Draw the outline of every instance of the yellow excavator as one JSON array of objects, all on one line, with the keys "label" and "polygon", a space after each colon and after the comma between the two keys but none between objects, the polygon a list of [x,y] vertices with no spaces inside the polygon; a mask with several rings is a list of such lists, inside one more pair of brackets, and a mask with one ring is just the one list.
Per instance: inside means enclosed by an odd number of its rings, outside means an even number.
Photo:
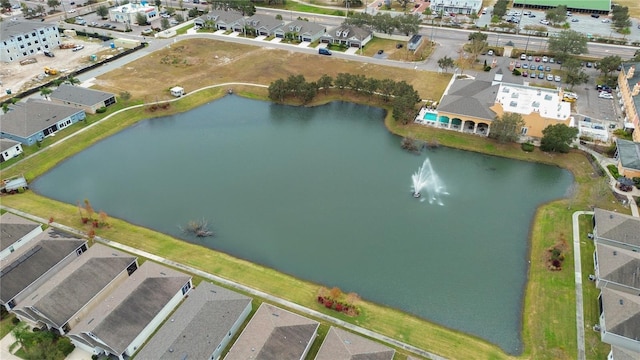
[{"label": "yellow excavator", "polygon": [[46,67],[44,67],[44,70],[45,74],[50,75],[56,75],[58,74],[58,70],[52,68]]}]

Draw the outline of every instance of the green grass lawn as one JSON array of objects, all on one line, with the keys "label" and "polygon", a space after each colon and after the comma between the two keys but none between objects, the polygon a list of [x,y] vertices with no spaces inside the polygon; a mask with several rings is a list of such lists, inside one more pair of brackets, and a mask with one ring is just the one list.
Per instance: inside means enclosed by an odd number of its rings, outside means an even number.
[{"label": "green grass lawn", "polygon": [[15,317],[15,315],[11,313],[6,315],[3,314],[3,317],[1,321],[0,319],[0,339],[5,337],[6,335],[10,333],[15,326],[12,322],[12,321]]}]

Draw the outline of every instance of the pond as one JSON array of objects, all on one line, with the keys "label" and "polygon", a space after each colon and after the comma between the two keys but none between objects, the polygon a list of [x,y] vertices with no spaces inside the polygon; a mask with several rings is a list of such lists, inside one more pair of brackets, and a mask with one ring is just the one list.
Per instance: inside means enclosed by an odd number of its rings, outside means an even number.
[{"label": "pond", "polygon": [[[179,115],[142,121],[70,158],[31,184],[42,195],[73,204],[89,198],[93,206],[113,216],[282,271],[303,279],[359,294],[362,298],[399,309],[440,324],[481,337],[516,355],[521,352],[521,313],[528,266],[528,235],[535,210],[540,204],[565,196],[573,180],[569,172],[555,167],[500,158],[440,147],[417,155],[401,150],[399,138],[389,133],[383,125],[384,110],[339,101],[314,108],[291,107],[229,96]],[[427,179],[438,179],[439,189],[426,189],[420,199],[412,197],[412,176],[427,161],[432,171]],[[187,238],[178,227],[195,218],[208,221],[217,236],[206,238]]]}]

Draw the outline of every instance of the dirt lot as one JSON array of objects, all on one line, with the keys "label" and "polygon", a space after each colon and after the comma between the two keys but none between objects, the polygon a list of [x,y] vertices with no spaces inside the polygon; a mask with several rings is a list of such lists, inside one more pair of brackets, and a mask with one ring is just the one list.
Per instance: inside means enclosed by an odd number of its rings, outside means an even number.
[{"label": "dirt lot", "polygon": [[4,62],[0,68],[0,81],[2,82],[0,100],[7,98],[6,89],[11,89],[12,93],[15,94],[48,81],[52,79],[44,74],[44,66],[58,70],[60,77],[72,71],[87,65],[91,62],[90,55],[96,54],[99,59],[108,56],[116,51],[108,48],[100,41],[87,41],[87,38],[81,38],[65,37],[63,43],[70,43],[78,45],[84,45],[84,49],[75,52],[70,49],[53,49],[54,58],[47,57],[42,54],[38,54],[31,57],[38,62],[21,66],[19,60],[8,64]]},{"label": "dirt lot", "polygon": [[[168,89],[174,86],[181,86],[188,92],[211,85],[229,82],[248,82],[268,85],[279,78],[285,79],[292,75],[303,74],[308,81],[315,81],[325,73],[335,78],[338,73],[362,74],[380,79],[404,80],[415,88],[423,99],[435,99],[440,97],[451,75],[440,75],[428,72],[390,67],[293,52],[205,39],[194,39],[177,42],[167,49],[160,50],[97,78],[95,84],[103,90],[118,93],[125,89],[135,98],[147,101],[167,99],[171,98]],[[149,86],[149,79],[158,79],[159,86]]]}]

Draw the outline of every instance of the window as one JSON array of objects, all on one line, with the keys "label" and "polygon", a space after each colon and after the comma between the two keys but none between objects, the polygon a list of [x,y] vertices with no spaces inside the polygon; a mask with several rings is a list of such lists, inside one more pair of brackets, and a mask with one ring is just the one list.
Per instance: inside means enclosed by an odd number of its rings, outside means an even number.
[{"label": "window", "polygon": [[182,294],[184,295],[188,292],[191,287],[191,283],[190,281],[182,287]]},{"label": "window", "polygon": [[45,31],[41,30],[38,32],[42,35],[45,33],[43,32]]},{"label": "window", "polygon": [[521,135],[526,135],[528,130],[526,127],[523,127],[521,130]]},{"label": "window", "polygon": [[20,151],[20,147],[18,146],[16,146],[15,149],[16,151]]},{"label": "window", "polygon": [[28,33],[27,35],[24,36],[25,39],[28,39],[29,37]]},{"label": "window", "polygon": [[4,155],[5,157],[9,157],[9,153],[6,151],[5,150]]}]

